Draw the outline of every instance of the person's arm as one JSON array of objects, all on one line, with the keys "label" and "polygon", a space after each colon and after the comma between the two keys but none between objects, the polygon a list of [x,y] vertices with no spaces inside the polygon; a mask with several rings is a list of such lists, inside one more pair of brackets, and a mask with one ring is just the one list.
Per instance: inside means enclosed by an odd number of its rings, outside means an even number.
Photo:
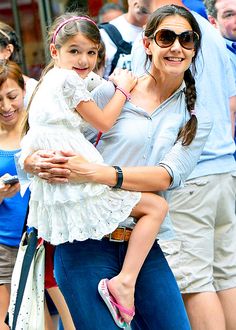
[{"label": "person's arm", "polygon": [[131,72],[127,70],[121,70],[117,69],[111,77],[112,81],[119,87],[117,87],[113,96],[107,105],[102,109],[97,106],[95,102],[91,101],[82,101],[77,105],[76,109],[83,118],[86,121],[95,128],[100,131],[105,132],[109,130],[113,126],[119,115],[126,100],[129,93],[137,83],[137,78],[133,76]]},{"label": "person's arm", "polygon": [[2,176],[0,179],[0,205],[3,202],[4,198],[10,198],[14,196],[20,189],[20,185],[19,183],[13,184],[15,185],[4,184],[2,180],[1,181]]}]

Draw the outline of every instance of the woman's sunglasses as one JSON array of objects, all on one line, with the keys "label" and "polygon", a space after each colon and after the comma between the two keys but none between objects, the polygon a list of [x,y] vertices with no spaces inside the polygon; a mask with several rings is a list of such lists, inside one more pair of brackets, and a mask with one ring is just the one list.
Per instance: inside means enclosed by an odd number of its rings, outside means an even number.
[{"label": "woman's sunglasses", "polygon": [[161,29],[154,34],[153,38],[158,46],[162,48],[166,48],[169,47],[174,44],[174,43],[177,37],[178,38],[180,45],[184,48],[188,50],[190,50],[194,49],[197,44],[199,40],[199,35],[194,31],[187,31],[183,32],[180,34],[176,34],[174,31],[166,29]]}]

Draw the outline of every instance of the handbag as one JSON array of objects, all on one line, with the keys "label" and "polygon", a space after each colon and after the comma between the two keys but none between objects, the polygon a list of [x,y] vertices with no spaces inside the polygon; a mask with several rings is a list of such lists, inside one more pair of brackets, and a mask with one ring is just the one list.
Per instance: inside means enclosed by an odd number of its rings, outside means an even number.
[{"label": "handbag", "polygon": [[15,265],[13,271],[11,285],[10,305],[8,310],[9,324],[11,330],[39,330],[44,329],[44,284],[45,262],[45,249],[42,240],[38,242],[37,231],[34,227],[29,233],[25,232],[22,237],[19,247]]}]

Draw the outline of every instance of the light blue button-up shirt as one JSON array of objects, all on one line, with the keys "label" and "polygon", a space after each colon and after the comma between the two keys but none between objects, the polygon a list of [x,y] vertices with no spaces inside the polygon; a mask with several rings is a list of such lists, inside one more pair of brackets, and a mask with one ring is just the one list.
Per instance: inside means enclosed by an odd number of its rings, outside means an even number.
[{"label": "light blue button-up shirt", "polygon": [[[232,135],[231,120],[230,116],[229,101],[230,97],[236,95],[236,88],[232,69],[228,53],[223,39],[215,28],[205,19],[196,13],[192,12],[196,19],[200,27],[202,34],[202,46],[196,60],[197,74],[195,78],[198,102],[204,107],[205,111],[213,120],[213,127],[199,160],[197,165],[188,178],[196,178],[202,176],[230,172],[236,170],[236,165],[234,157],[235,145]],[[141,42],[136,39],[132,51],[133,56],[132,61],[132,71],[136,74],[141,75],[144,71],[145,53]]]},{"label": "light blue button-up shirt", "polygon": [[[183,83],[177,91],[150,114],[140,107],[127,101],[116,123],[110,131],[103,134],[98,144],[97,148],[103,156],[105,163],[112,165],[127,166],[151,166],[160,165],[166,168],[172,178],[172,182],[170,190],[182,185],[193,169],[197,162],[211,128],[211,121],[201,106],[197,106],[198,112],[198,128],[197,135],[193,142],[188,146],[182,146],[181,141],[175,142],[180,129],[190,117],[186,108],[184,90],[186,85]],[[94,99],[101,109],[103,108],[115,92],[113,84],[109,82],[105,82],[93,91],[93,95]],[[168,239],[173,236],[172,226],[168,215],[161,227],[159,238],[164,239]],[[87,138],[91,138],[96,130],[86,130]],[[170,191],[159,193],[168,200]],[[130,217],[124,224],[128,226],[132,225]]]}]

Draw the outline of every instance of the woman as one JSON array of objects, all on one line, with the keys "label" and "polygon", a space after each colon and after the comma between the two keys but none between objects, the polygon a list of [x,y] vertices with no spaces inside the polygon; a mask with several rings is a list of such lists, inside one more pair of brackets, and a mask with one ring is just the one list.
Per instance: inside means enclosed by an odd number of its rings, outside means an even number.
[{"label": "woman", "polygon": [[[180,186],[195,166],[210,130],[211,125],[200,107],[195,104],[196,92],[193,79],[189,67],[194,61],[200,47],[201,35],[198,25],[191,13],[179,6],[164,6],[151,15],[147,24],[144,35],[144,46],[148,57],[151,61],[149,72],[139,78],[137,84],[131,93],[131,100],[126,103],[118,120],[110,131],[102,135],[98,148],[107,163],[121,166],[122,170],[118,177],[113,166],[102,166],[86,162],[78,156],[74,156],[64,153],[65,157],[55,157],[52,152],[38,151],[26,160],[25,169],[55,183],[72,182],[94,182],[114,186],[123,179],[122,189],[157,192],[167,198],[170,190]],[[119,272],[126,251],[128,235],[136,223],[130,218],[120,225],[122,227],[99,241],[93,240],[61,244],[56,248],[55,259],[56,278],[70,309],[76,328],[89,330],[118,329],[109,312],[97,292],[97,284],[101,278],[110,278]],[[133,329],[191,329],[177,285],[159,245],[155,242],[141,270],[137,281],[135,297],[136,314],[131,324]],[[104,107],[115,91],[112,83],[106,83],[94,90],[94,97],[99,106]],[[169,217],[167,217],[161,228],[159,239],[171,238],[173,234]],[[92,133],[88,131],[86,136],[91,137]]]},{"label": "woman", "polygon": [[0,329],[8,329],[8,327],[4,322],[8,308],[9,302],[11,277],[22,233],[29,195],[28,191],[22,199],[19,192],[20,186],[18,182],[12,185],[8,184],[4,184],[3,180],[7,173],[11,175],[16,175],[16,170],[14,160],[14,155],[19,152],[22,129],[22,123],[25,117],[25,112],[23,104],[25,89],[23,77],[19,66],[13,62],[1,62],[0,65],[0,178],[0,268]]}]

